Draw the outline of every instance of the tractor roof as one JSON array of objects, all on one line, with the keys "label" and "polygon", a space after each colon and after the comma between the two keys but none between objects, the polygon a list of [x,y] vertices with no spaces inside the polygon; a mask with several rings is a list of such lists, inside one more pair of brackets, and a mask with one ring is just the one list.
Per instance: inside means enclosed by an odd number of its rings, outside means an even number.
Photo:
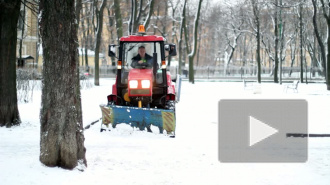
[{"label": "tractor roof", "polygon": [[120,41],[129,42],[144,42],[161,41],[165,41],[165,40],[162,36],[150,35],[131,35],[129,36],[125,36],[120,38]]}]

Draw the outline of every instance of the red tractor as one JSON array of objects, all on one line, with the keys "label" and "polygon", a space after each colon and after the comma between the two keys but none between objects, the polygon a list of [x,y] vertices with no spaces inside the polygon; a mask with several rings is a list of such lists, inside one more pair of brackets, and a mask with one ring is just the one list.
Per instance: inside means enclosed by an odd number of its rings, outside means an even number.
[{"label": "red tractor", "polygon": [[[104,125],[108,128],[110,123],[114,129],[118,123],[125,123],[144,131],[145,127],[149,132],[153,132],[149,126],[153,125],[158,127],[161,134],[165,129],[166,133],[174,137],[176,124],[175,113],[175,103],[178,102],[179,92],[176,92],[176,88],[180,91],[181,78],[176,74],[176,85],[172,82],[171,75],[166,66],[166,56],[165,51],[168,51],[168,55],[172,56],[176,56],[176,46],[173,44],[165,44],[165,40],[163,37],[154,35],[146,35],[144,32],[144,27],[140,25],[139,34],[121,37],[119,45],[109,45],[109,56],[118,58],[117,67],[117,72],[116,81],[112,88],[112,94],[108,95],[108,105],[100,105],[102,112],[102,122],[101,131],[105,130]],[[118,50],[118,56],[116,54]]]}]

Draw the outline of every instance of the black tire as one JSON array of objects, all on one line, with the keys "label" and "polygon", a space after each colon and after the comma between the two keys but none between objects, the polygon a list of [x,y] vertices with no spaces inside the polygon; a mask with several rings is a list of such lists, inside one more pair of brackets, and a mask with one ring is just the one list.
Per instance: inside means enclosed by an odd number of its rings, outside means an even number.
[{"label": "black tire", "polygon": [[175,101],[171,100],[172,101],[167,101],[165,105],[165,109],[174,110],[175,113]]}]

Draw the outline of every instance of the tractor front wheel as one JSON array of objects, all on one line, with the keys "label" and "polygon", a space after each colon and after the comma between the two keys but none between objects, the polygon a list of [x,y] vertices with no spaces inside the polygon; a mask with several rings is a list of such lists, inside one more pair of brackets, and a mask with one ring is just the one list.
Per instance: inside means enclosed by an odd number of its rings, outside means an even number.
[{"label": "tractor front wheel", "polygon": [[165,107],[165,108],[170,110],[174,110],[175,113],[175,101],[170,100],[172,101],[167,101]]}]

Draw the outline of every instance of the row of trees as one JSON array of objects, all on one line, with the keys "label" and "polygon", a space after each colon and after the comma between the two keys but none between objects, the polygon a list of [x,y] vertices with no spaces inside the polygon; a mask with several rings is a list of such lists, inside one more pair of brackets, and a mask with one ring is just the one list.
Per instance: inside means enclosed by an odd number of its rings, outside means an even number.
[{"label": "row of trees", "polygon": [[[187,30],[189,26],[180,26],[191,20],[191,17],[186,19],[186,15],[179,12],[186,12],[186,6],[188,10],[188,0],[183,2],[171,0],[167,0],[163,1],[159,0],[128,0],[124,1],[112,0],[107,3],[104,1],[86,1],[81,3],[82,10],[80,17],[81,22],[79,31],[80,45],[86,49],[84,50],[90,49],[95,50],[96,56],[94,61],[95,65],[95,85],[99,85],[99,60],[98,53],[101,52],[106,53],[106,48],[109,43],[118,43],[119,38],[126,35],[131,35],[136,33],[139,25],[142,24],[147,28],[147,32],[151,34],[156,34],[161,35],[166,38],[170,42],[177,43],[183,40],[187,40],[186,45],[183,49],[187,52],[189,58],[192,61],[196,53],[197,45],[197,40],[198,26],[202,1],[200,0],[196,10],[194,10],[196,19],[191,25],[195,26],[193,31]],[[87,51],[86,54],[83,58],[83,65],[88,66],[88,62]],[[189,35],[195,33],[194,38],[196,39],[189,40]],[[194,80],[192,74],[189,79],[192,83]],[[102,37],[101,38],[102,26],[105,27]],[[180,27],[180,38],[177,37]],[[171,61],[169,56],[169,66]],[[183,33],[187,33],[184,37]],[[112,63],[115,63],[112,58]]]},{"label": "row of trees", "polygon": [[281,83],[282,79],[282,66],[300,66],[300,81],[304,83],[303,73],[307,67],[319,72],[327,81],[327,89],[330,90],[328,68],[327,70],[329,60],[326,56],[328,39],[329,19],[328,21],[329,4],[329,0],[242,0],[233,6],[229,4],[225,6],[217,6],[211,13],[211,23],[217,20],[217,24],[210,25],[209,29],[214,30],[209,36],[215,36],[209,41],[214,41],[213,45],[214,47],[210,47],[212,51],[207,56],[218,57],[223,59],[225,67],[226,66],[236,61],[236,65],[246,66],[247,65],[256,65],[258,69],[258,81],[261,82],[261,68],[267,66],[272,68],[272,72],[268,75],[274,76],[274,83]]},{"label": "row of trees", "polygon": [[[206,0],[202,1],[192,0],[184,0],[180,1],[172,0],[130,0],[122,1],[110,0],[105,7],[105,12],[103,16],[105,29],[99,42],[93,33],[93,25],[96,25],[97,17],[95,5],[100,3],[92,3],[92,1],[86,1],[82,3],[81,20],[84,23],[80,25],[79,38],[81,45],[85,48],[96,50],[95,43],[101,43],[101,52],[106,53],[107,43],[116,43],[120,37],[135,33],[139,23],[143,23],[150,34],[162,35],[169,42],[176,43],[180,52],[176,60],[180,61],[179,73],[183,64],[189,64],[190,79],[193,83],[193,66],[210,65],[222,65],[226,67],[230,65],[253,66],[258,66],[258,81],[261,82],[261,68],[268,67],[273,69],[269,75],[273,76],[275,83],[282,83],[282,66],[301,66],[300,80],[304,83],[303,72],[308,68],[313,69],[315,76],[315,70],[327,80],[327,39],[329,0],[245,0],[217,2]],[[194,63],[188,60],[195,49]],[[86,56],[83,65],[88,65],[88,60]],[[172,63],[170,57],[167,65]]]},{"label": "row of trees", "polygon": [[[212,3],[208,0],[178,0],[89,0],[85,1],[77,0],[52,0],[28,1],[14,0],[12,1],[0,1],[0,47],[0,125],[9,127],[20,123],[20,119],[17,104],[15,62],[16,62],[17,24],[21,2],[29,8],[38,7],[38,12],[44,59],[43,68],[42,108],[40,113],[41,135],[40,161],[49,166],[59,166],[72,169],[79,163],[86,165],[80,95],[79,78],[78,45],[86,49],[91,49],[95,51],[95,69],[98,70],[98,52],[106,53],[107,43],[117,43],[120,37],[134,33],[140,23],[144,24],[148,32],[164,36],[168,42],[177,43],[179,52],[178,59],[180,70],[185,62],[189,63],[189,81],[194,83],[193,66],[210,65],[215,65],[220,61],[224,66],[233,65],[258,65],[258,81],[261,82],[261,67],[270,66],[276,83],[281,82],[281,67],[286,61],[290,61],[291,66],[296,65],[301,67],[301,81],[303,82],[302,72],[310,60],[310,67],[317,68],[327,81],[327,87],[330,91],[328,67],[329,57],[329,28],[330,24],[329,11],[329,0],[244,0],[233,3],[229,1],[224,3]],[[99,76],[96,70],[95,79],[95,84],[99,85]],[[83,65],[88,65],[88,57],[81,56],[85,58]],[[171,63],[170,57],[167,65]]]},{"label": "row of trees", "polygon": [[[303,74],[304,68],[307,68],[307,60],[310,60],[310,68],[317,68],[327,81],[327,89],[330,90],[329,79],[327,72],[327,58],[325,57],[326,53],[324,45],[327,41],[328,38],[327,33],[328,28],[327,23],[327,13],[329,10],[329,0],[326,4],[324,0],[319,1],[315,0],[309,1],[305,0],[297,1],[284,0],[266,1],[259,2],[255,0],[251,0],[254,18],[253,19],[255,27],[253,29],[256,36],[257,47],[256,52],[256,61],[258,65],[259,72],[260,70],[260,64],[265,61],[260,58],[261,52],[266,52],[269,62],[273,67],[274,82],[281,82],[282,78],[282,64],[288,60],[291,67],[296,63],[300,68],[300,81],[304,82]],[[260,71],[258,74],[258,81],[260,81]],[[286,59],[288,55],[290,55],[290,59]],[[322,11],[319,15],[318,10]]]}]

